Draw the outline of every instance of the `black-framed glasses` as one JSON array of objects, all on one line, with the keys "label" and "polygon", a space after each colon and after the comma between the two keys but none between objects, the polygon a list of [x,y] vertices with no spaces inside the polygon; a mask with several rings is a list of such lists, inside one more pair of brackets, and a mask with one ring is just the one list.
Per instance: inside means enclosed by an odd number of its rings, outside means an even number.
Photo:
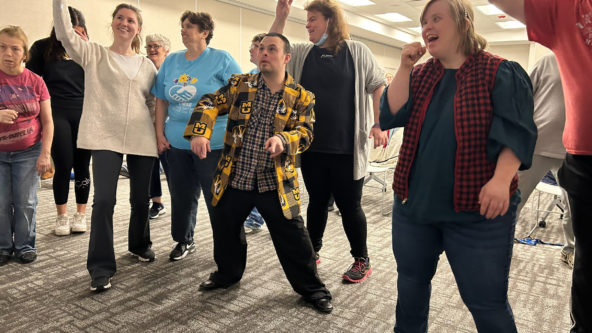
[{"label": "black-framed glasses", "polygon": [[157,50],[162,47],[162,46],[158,44],[154,44],[152,45],[146,45],[145,48],[147,50],[153,49]]}]

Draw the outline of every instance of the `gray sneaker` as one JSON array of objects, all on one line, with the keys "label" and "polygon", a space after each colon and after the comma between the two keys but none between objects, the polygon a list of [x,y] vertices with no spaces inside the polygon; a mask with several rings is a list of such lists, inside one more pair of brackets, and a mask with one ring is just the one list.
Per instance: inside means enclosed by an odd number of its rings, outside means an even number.
[{"label": "gray sneaker", "polygon": [[87,231],[86,217],[84,213],[78,213],[78,212],[73,215],[71,226],[71,232],[76,233],[83,233]]},{"label": "gray sneaker", "polygon": [[563,249],[562,248],[561,255],[561,261],[562,261],[568,265],[571,269],[573,269],[574,263],[574,252],[573,250],[571,251]]},{"label": "gray sneaker", "polygon": [[63,236],[71,234],[70,219],[66,214],[63,215],[58,215],[56,219],[56,225],[54,231],[57,236]]}]

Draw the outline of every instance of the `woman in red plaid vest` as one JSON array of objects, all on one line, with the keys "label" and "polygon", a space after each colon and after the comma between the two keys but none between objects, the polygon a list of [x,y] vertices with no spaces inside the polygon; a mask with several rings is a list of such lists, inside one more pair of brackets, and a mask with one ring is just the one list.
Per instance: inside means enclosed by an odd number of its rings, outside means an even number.
[{"label": "woman in red plaid vest", "polygon": [[[421,14],[422,34],[425,46],[415,43],[404,46],[399,70],[381,100],[380,124],[382,129],[404,126],[404,137],[394,178],[393,246],[398,272],[398,291],[395,332],[425,332],[427,327],[431,282],[441,253],[445,252],[457,282],[461,297],[473,316],[478,332],[515,332],[516,328],[507,296],[509,270],[512,252],[517,206],[520,200],[516,171],[530,166],[536,138],[536,129],[533,119],[532,87],[527,74],[518,64],[485,52],[486,41],[474,31],[473,10],[468,0],[430,0]],[[427,50],[432,57],[423,64],[415,65]]]}]

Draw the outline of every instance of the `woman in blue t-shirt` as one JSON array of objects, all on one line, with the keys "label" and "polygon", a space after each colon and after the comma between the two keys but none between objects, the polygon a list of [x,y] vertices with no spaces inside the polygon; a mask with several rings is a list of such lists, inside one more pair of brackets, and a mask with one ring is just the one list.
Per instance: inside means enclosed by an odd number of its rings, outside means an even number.
[{"label": "woman in blue t-shirt", "polygon": [[212,93],[225,85],[232,74],[242,73],[241,68],[228,52],[207,47],[213,35],[214,23],[209,13],[185,11],[181,17],[181,34],[183,42],[188,49],[172,53],[166,58],[159,71],[152,92],[157,97],[155,126],[159,153],[165,152],[170,167],[169,188],[171,196],[171,231],[173,239],[177,243],[170,255],[170,260],[180,260],[196,249],[193,238],[200,190],[203,190],[208,211],[211,217],[212,212],[210,187],[214,172],[221,153],[227,120],[227,116],[219,117],[215,125],[211,143],[211,151],[206,159],[201,160],[191,151],[189,142],[183,138],[185,128],[195,105],[204,94]]}]

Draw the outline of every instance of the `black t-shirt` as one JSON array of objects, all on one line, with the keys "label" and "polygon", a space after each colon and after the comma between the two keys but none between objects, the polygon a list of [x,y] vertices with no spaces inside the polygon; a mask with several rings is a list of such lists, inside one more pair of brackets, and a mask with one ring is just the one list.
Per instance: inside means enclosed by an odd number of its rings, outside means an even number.
[{"label": "black t-shirt", "polygon": [[338,154],[353,154],[355,117],[355,72],[353,59],[347,46],[344,42],[336,54],[326,49],[314,46],[309,53],[305,61],[302,72],[301,85],[306,89],[313,92],[316,98],[314,109],[315,113],[314,136],[309,151]]},{"label": "black t-shirt", "polygon": [[26,65],[28,69],[41,76],[44,80],[50,93],[52,109],[82,110],[84,94],[84,70],[76,63],[72,60],[68,59],[61,59],[46,61],[44,57],[46,51],[49,46],[49,38],[45,38],[37,41],[32,45],[30,52],[30,58]]}]

